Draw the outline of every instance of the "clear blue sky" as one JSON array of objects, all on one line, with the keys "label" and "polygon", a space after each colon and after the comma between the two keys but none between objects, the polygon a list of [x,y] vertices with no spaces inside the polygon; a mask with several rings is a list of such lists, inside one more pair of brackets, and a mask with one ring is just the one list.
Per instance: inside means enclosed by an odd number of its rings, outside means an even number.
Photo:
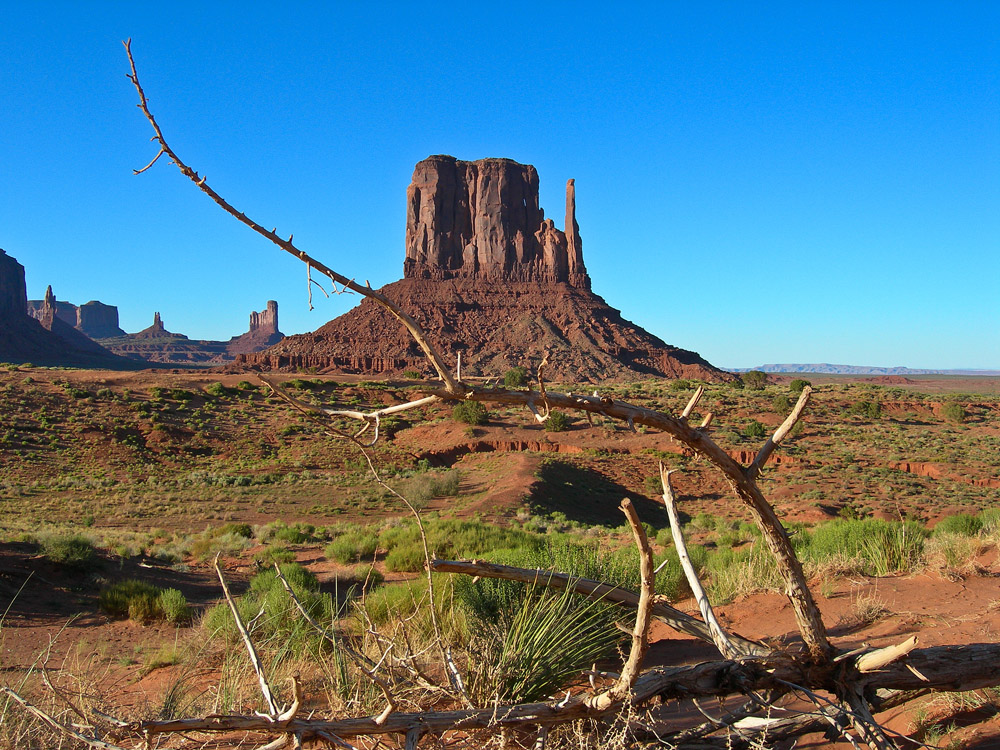
[{"label": "clear blue sky", "polygon": [[629,318],[673,344],[696,350],[720,367],[776,362],[827,362],[891,366],[1000,368],[1000,3],[978,3],[565,3],[441,4],[281,3],[255,9],[252,3],[57,3],[0,1],[0,246],[26,266],[29,298],[39,298],[51,282],[58,297],[79,304],[94,298],[119,307],[123,328],[136,332],[159,310],[168,328],[195,338],[226,339],[246,330],[248,313],[276,298],[284,333],[311,331],[352,306],[356,298],[318,299],[308,313],[304,267],[225,215],[164,161],[142,176],[131,175],[156,153],[131,87],[121,40],[130,36],[147,94],[172,146],[236,206],[349,276],[381,285],[401,277],[407,187],[415,162],[437,152],[462,158],[509,157],[538,167],[542,206],[561,224],[565,180],[575,177],[584,256],[597,292]]}]

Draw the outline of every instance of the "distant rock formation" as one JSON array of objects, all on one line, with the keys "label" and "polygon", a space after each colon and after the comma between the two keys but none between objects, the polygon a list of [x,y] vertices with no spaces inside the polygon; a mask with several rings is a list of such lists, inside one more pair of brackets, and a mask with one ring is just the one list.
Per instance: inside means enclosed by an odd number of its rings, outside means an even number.
[{"label": "distant rock formation", "polygon": [[76,328],[92,339],[107,338],[124,335],[126,333],[119,327],[119,315],[117,306],[108,305],[98,301],[92,300],[77,308]]},{"label": "distant rock formation", "polygon": [[36,313],[37,317],[30,315],[26,292],[24,267],[0,249],[0,361],[56,366],[103,367],[119,369],[133,365],[126,360],[117,357],[78,331],[60,315],[60,307],[50,286]]},{"label": "distant rock formation", "polygon": [[[119,326],[118,311],[117,307],[92,300],[79,307],[69,302],[58,300],[56,304],[56,316],[61,320],[92,339],[108,338],[126,335]],[[42,319],[45,300],[29,300],[27,304],[28,314],[38,320]]]},{"label": "distant rock formation", "polygon": [[278,303],[273,300],[268,300],[264,311],[250,313],[249,328],[248,332],[232,338],[227,345],[227,351],[234,355],[261,351],[281,341],[285,336],[278,330]]},{"label": "distant rock formation", "polygon": [[[721,381],[734,379],[692,352],[673,347],[628,321],[590,290],[591,283],[583,261],[573,179],[567,183],[565,230],[559,231],[539,207],[536,169],[504,158],[464,162],[449,156],[433,156],[417,164],[407,194],[406,250],[403,279],[379,289],[416,319],[452,366],[461,352],[465,375],[498,376],[514,365],[537,365],[544,351],[551,352],[548,376],[576,382],[653,375]],[[430,365],[401,325],[377,303],[365,298],[357,307],[309,334],[290,336],[263,352],[239,355],[236,363],[270,369],[314,368],[320,371],[387,373],[410,369],[429,373]]]},{"label": "distant rock formation", "polygon": [[224,364],[232,361],[238,353],[251,353],[260,351],[281,340],[283,336],[277,329],[277,302],[268,300],[265,311],[250,313],[250,331],[227,341],[193,340],[182,334],[170,332],[165,327],[159,312],[155,312],[152,325],[138,332],[100,340],[102,344],[115,353],[132,359],[163,364],[210,365]]},{"label": "distant rock formation", "polygon": [[129,339],[181,339],[186,340],[189,338],[182,334],[174,333],[167,331],[164,326],[159,312],[154,312],[154,316],[152,325],[134,334],[126,334]]},{"label": "distant rock formation", "polygon": [[469,162],[438,154],[416,164],[407,195],[406,252],[404,263],[404,278],[438,280],[463,278],[496,281],[567,283],[574,287],[590,289],[590,280],[583,262],[581,241],[575,215],[575,188],[573,179],[568,181],[566,195],[566,231],[559,231],[539,206],[538,176],[534,166],[520,164],[509,159],[485,159]]}]

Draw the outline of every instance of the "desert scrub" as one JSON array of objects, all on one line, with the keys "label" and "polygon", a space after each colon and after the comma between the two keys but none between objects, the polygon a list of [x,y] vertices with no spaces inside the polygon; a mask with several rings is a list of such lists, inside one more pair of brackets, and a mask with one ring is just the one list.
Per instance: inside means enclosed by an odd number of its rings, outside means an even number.
[{"label": "desert scrub", "polygon": [[156,620],[162,620],[174,624],[182,624],[190,621],[191,615],[190,609],[184,595],[177,589],[162,589],[151,584],[135,579],[127,579],[102,589],[98,598],[98,603],[101,610],[113,617],[124,617],[144,624]]},{"label": "desert scrub", "polygon": [[962,404],[954,401],[949,401],[943,405],[941,415],[950,421],[958,423],[964,422],[967,416],[966,410]]},{"label": "desert scrub", "polygon": [[983,523],[980,517],[968,514],[960,513],[942,519],[933,529],[933,534],[935,537],[942,534],[954,534],[969,537],[975,536],[981,532],[983,527]]},{"label": "desert scrub", "polygon": [[324,548],[324,556],[328,559],[344,564],[356,563],[374,557],[378,544],[378,537],[373,532],[361,532],[357,533],[343,533]]},{"label": "desert scrub", "polygon": [[[424,524],[430,554],[449,559],[479,556],[494,550],[517,548],[526,550],[541,549],[547,543],[544,537],[519,530],[504,528],[473,521],[447,520],[432,520],[424,520]],[[382,530],[379,536],[379,546],[388,551],[385,561],[386,569],[390,572],[418,572],[424,568],[424,553],[417,526],[413,521],[405,521]]]},{"label": "desert scrub", "polygon": [[90,537],[78,534],[48,534],[43,536],[38,540],[43,555],[53,562],[78,571],[82,571],[93,567],[99,562],[94,542]]},{"label": "desert scrub", "polygon": [[553,432],[563,432],[570,428],[570,420],[564,412],[552,411],[549,416],[543,424],[544,431]]},{"label": "desert scrub", "polygon": [[527,371],[524,367],[518,366],[509,370],[505,373],[503,381],[506,388],[522,388],[528,383],[528,375]]},{"label": "desert scrub", "polygon": [[[251,578],[248,592],[236,600],[237,609],[255,641],[276,650],[282,658],[312,653],[321,646],[322,639],[301,615],[274,570],[267,570]],[[333,614],[333,605],[328,597],[320,593],[317,578],[297,563],[287,563],[280,566],[282,574],[289,583],[297,598],[309,614],[319,622],[329,622]],[[238,643],[240,637],[228,604],[222,601],[206,613],[202,625],[209,634],[221,636],[228,643]]]},{"label": "desert scrub", "polygon": [[592,601],[581,603],[570,591],[554,592],[533,586],[515,610],[502,610],[497,618],[477,617],[470,622],[471,640],[469,649],[474,667],[469,677],[469,692],[476,705],[493,705],[540,700],[555,692],[569,680],[602,658],[610,656],[621,638],[605,605]]},{"label": "desert scrub", "polygon": [[452,418],[456,421],[473,426],[487,424],[489,417],[489,413],[486,407],[480,401],[464,401],[454,406],[452,412]]},{"label": "desert scrub", "polygon": [[847,558],[857,560],[860,571],[869,575],[884,576],[894,572],[907,572],[918,568],[922,562],[925,540],[930,532],[915,522],[890,522],[874,519],[857,520],[837,520],[817,526],[810,533],[797,535],[795,542],[801,560],[818,563],[835,558]]},{"label": "desert scrub", "polygon": [[396,490],[418,508],[424,507],[428,502],[436,497],[446,497],[458,495],[461,475],[457,470],[445,470],[443,471],[431,471],[421,472],[403,482]]}]

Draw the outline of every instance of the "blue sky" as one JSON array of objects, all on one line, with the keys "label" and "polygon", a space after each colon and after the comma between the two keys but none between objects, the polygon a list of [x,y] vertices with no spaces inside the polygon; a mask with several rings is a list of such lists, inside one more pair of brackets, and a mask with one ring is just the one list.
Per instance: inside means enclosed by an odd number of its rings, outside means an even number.
[{"label": "blue sky", "polygon": [[284,333],[311,331],[355,304],[357,298],[316,299],[308,312],[304,267],[222,213],[165,161],[139,177],[130,173],[156,154],[130,84],[121,40],[130,36],[143,83],[172,147],[237,207],[349,276],[381,285],[401,277],[407,187],[415,162],[437,152],[467,159],[503,156],[538,167],[542,207],[561,223],[565,180],[575,177],[584,256],[596,291],[627,317],[673,344],[695,350],[717,365],[738,367],[774,362],[829,362],[888,366],[1000,368],[1000,6],[995,3],[807,3],[493,4],[381,4],[287,3],[252,9],[246,3],[17,3],[0,0],[0,246],[26,266],[29,298],[39,298],[50,283],[60,299],[114,303],[128,332],[147,326],[158,310],[169,329],[197,338],[226,339],[246,330],[248,313],[276,298]]}]

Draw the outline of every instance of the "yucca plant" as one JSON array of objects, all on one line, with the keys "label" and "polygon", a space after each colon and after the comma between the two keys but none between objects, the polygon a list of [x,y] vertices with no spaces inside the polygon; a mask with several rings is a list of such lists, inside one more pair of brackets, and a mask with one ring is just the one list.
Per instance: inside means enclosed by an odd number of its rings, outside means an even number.
[{"label": "yucca plant", "polygon": [[536,587],[529,591],[515,610],[499,613],[496,619],[479,619],[473,623],[473,638],[470,647],[470,696],[480,705],[535,701],[553,694],[598,660],[610,655],[621,635],[614,626],[607,606],[598,601],[582,601],[569,591],[555,592]]}]

